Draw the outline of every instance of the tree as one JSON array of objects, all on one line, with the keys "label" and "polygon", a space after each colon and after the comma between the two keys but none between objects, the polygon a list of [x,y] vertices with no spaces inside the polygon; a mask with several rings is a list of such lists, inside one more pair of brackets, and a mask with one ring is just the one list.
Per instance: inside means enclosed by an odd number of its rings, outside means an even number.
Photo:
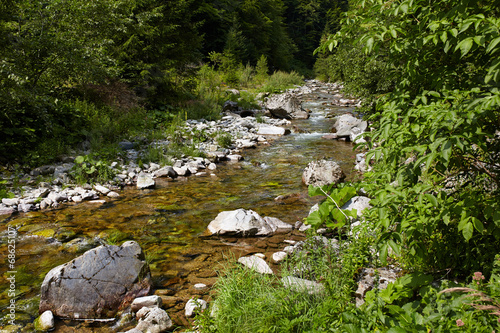
[{"label": "tree", "polygon": [[370,217],[382,231],[379,242],[381,259],[385,260],[389,247],[403,255],[403,260],[413,268],[434,271],[452,268],[456,274],[491,267],[491,257],[500,244],[499,184],[500,180],[500,166],[498,162],[500,143],[498,132],[500,124],[500,27],[499,8],[494,1],[445,0],[428,2],[418,1],[403,1],[385,2],[374,0],[354,2],[340,32],[329,37],[323,47],[332,49],[339,45],[356,43],[362,46],[367,55],[376,57],[381,54],[395,80],[394,88],[384,96],[377,96],[374,110],[369,119],[374,122],[375,131],[370,134],[368,161],[375,159],[374,171],[366,176],[366,187],[375,198]]}]

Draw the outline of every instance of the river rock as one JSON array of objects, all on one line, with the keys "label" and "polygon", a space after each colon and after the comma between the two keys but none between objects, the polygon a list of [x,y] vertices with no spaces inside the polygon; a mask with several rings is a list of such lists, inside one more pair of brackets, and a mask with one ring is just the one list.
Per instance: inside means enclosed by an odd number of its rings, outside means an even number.
[{"label": "river rock", "polygon": [[275,135],[280,136],[290,134],[290,130],[286,129],[282,127],[265,124],[259,124],[258,126],[257,135]]},{"label": "river rock", "polygon": [[99,184],[95,185],[94,186],[94,190],[98,192],[104,194],[102,195],[107,195],[110,191],[109,189],[101,185],[97,185]]},{"label": "river rock", "polygon": [[193,316],[196,309],[200,309],[202,311],[206,309],[207,307],[207,303],[205,300],[201,299],[193,300],[195,299],[191,299],[186,303],[185,308],[185,316],[189,318]]},{"label": "river rock", "polygon": [[129,305],[134,298],[148,294],[151,287],[151,280],[148,266],[141,248],[135,241],[128,241],[119,246],[100,246],[89,251],[67,263],[56,267],[49,271],[45,277],[41,287],[41,297],[39,309],[40,313],[50,309],[56,316],[67,318],[80,319],[113,318],[118,311]]},{"label": "river rock", "polygon": [[255,255],[250,255],[252,256],[240,257],[238,260],[238,262],[249,268],[254,270],[259,273],[264,274],[273,274],[273,272],[265,260]]},{"label": "river rock", "polygon": [[2,198],[2,203],[6,206],[15,206],[19,204],[20,200],[19,198]]},{"label": "river rock", "polygon": [[300,100],[297,95],[289,92],[281,94],[273,95],[268,98],[266,102],[265,107],[274,117],[288,119],[305,119],[309,118],[309,113],[302,109]]},{"label": "river rock", "polygon": [[166,331],[171,328],[173,324],[170,318],[166,312],[162,309],[158,307],[148,308],[149,307],[144,307],[137,312],[136,317],[139,322],[135,329],[139,330],[140,332],[155,333],[161,333]]},{"label": "river rock", "polygon": [[288,253],[284,251],[281,251],[273,253],[272,258],[275,263],[279,263],[286,259],[288,255]]},{"label": "river rock", "polygon": [[266,220],[253,210],[238,209],[231,211],[226,211],[219,213],[217,217],[208,225],[207,229],[210,235],[214,235],[241,236],[245,237],[250,236],[264,236],[272,234],[275,227],[270,225]]},{"label": "river rock", "polygon": [[365,132],[368,126],[367,122],[362,120],[355,117],[351,114],[344,114],[338,117],[337,117],[335,122],[332,128],[332,132],[335,133],[337,138],[348,138],[352,140],[350,141],[354,141],[358,136]]},{"label": "river rock", "polygon": [[292,276],[286,276],[281,279],[284,286],[289,289],[296,292],[305,292],[312,295],[319,294],[324,294],[325,290],[324,286],[320,283],[313,281],[308,280],[299,278]]},{"label": "river rock", "polygon": [[11,206],[7,207],[8,206],[1,205],[0,208],[0,216],[3,215],[9,215],[13,214],[16,210],[12,207]]},{"label": "river rock", "polygon": [[[359,275],[358,283],[358,287],[355,293],[356,305],[358,307],[364,304],[365,300],[364,300],[366,293],[376,287],[381,290],[386,289],[389,283],[395,282],[399,275],[401,270],[390,266],[376,269],[372,268],[363,268]],[[378,281],[376,281],[376,277],[378,277]]]},{"label": "river rock", "polygon": [[140,173],[137,177],[137,183],[136,185],[138,189],[143,189],[154,188],[155,184],[155,181],[150,174]]},{"label": "river rock", "polygon": [[54,317],[52,312],[48,310],[44,312],[43,312],[39,317],[35,319],[34,323],[34,327],[37,332],[44,332],[49,331],[54,329],[55,325]]},{"label": "river rock", "polygon": [[309,163],[305,169],[302,176],[302,182],[307,185],[312,185],[317,187],[332,184],[336,184],[341,182],[345,177],[345,175],[340,167],[337,163],[333,161],[323,160],[315,161]]},{"label": "river rock", "polygon": [[157,178],[162,177],[169,177],[173,179],[177,177],[178,175],[177,173],[172,166],[167,166],[155,171],[153,174],[153,176]]},{"label": "river rock", "polygon": [[162,300],[160,296],[155,295],[151,295],[149,296],[145,296],[134,299],[131,305],[131,311],[136,312],[142,308],[145,307],[153,308],[154,307],[161,307],[162,303]]},{"label": "river rock", "polygon": [[273,231],[273,233],[278,232],[287,232],[292,230],[294,226],[284,222],[277,218],[273,217],[267,217],[268,216],[264,217],[264,219],[271,228]]},{"label": "river rock", "polygon": [[343,210],[349,210],[356,209],[357,215],[358,218],[363,215],[363,211],[372,207],[369,203],[371,199],[367,197],[363,196],[356,196],[352,198],[340,208]]}]

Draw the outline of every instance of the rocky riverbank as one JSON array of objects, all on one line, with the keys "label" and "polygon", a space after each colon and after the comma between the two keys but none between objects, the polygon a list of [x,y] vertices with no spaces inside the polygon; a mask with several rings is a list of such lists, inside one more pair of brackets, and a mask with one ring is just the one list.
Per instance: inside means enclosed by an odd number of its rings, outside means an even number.
[{"label": "rocky riverbank", "polygon": [[[322,83],[313,80],[298,88],[292,89],[282,94],[263,98],[261,110],[244,110],[235,102],[227,102],[222,110],[223,115],[219,121],[187,120],[178,130],[186,142],[198,138],[200,142],[193,144],[203,157],[184,156],[180,158],[169,156],[170,164],[140,163],[141,158],[151,148],[166,148],[173,143],[167,138],[147,143],[133,140],[119,142],[123,157],[109,163],[109,172],[114,175],[113,179],[103,184],[75,184],[75,172],[85,161],[79,163],[78,156],[87,156],[91,151],[85,151],[62,157],[60,163],[38,167],[27,173],[3,172],[0,178],[5,181],[4,185],[11,194],[11,198],[3,198],[0,207],[0,215],[56,208],[65,203],[76,203],[87,201],[100,204],[119,196],[120,190],[125,186],[136,186],[141,189],[155,187],[155,178],[162,177],[176,178],[178,177],[214,175],[219,162],[237,162],[243,159],[242,151],[266,144],[275,137],[287,134],[298,129],[290,128],[290,119],[303,119],[308,117],[308,110],[303,109],[299,101],[300,97],[322,89],[328,89],[334,92],[334,99],[327,101],[332,105],[358,105],[359,101],[344,98],[341,93],[342,85]],[[222,133],[229,135],[231,141],[226,147],[222,147],[216,137]],[[349,129],[341,128],[349,136]]]},{"label": "rocky riverbank", "polygon": [[[124,176],[118,177],[108,184],[71,186],[71,182],[63,182],[65,176],[58,177],[59,181],[54,179],[49,183],[50,189],[46,196],[40,196],[35,199],[34,205],[48,198],[57,198],[56,194],[72,191],[74,195],[68,195],[56,201],[60,209],[74,201],[73,196],[83,195],[82,190],[87,191],[94,196],[82,198],[82,202],[94,202],[97,207],[105,202],[111,203],[103,206],[102,211],[91,209],[98,215],[93,219],[102,219],[101,212],[107,207],[119,205],[120,201],[107,195],[113,191],[119,195],[128,188],[140,186],[142,179],[155,183],[160,178],[174,179],[178,180],[184,177],[195,177],[202,179],[216,178],[220,163],[231,163],[237,161],[236,168],[240,166],[246,154],[244,150],[268,144],[275,138],[288,132],[300,132],[292,126],[288,119],[270,118],[271,114],[263,110],[253,110],[251,116],[247,110],[242,110],[237,107],[231,111],[227,111],[220,121],[215,122],[199,121],[186,121],[183,132],[208,133],[205,137],[211,137],[213,133],[224,131],[232,136],[231,148],[221,148],[215,139],[196,144],[198,148],[206,153],[206,157],[200,158],[185,157],[174,161],[169,165],[150,164],[141,166],[136,162],[142,153],[141,146],[133,141],[122,145],[130,159],[126,161],[116,161],[114,167]],[[189,319],[193,311],[191,306],[204,303],[196,300],[210,301],[210,288],[216,280],[215,263],[223,261],[225,256],[221,249],[229,247],[236,258],[248,258],[241,260],[251,267],[258,265],[264,260],[271,271],[279,271],[278,263],[294,249],[289,247],[304,239],[304,234],[298,230],[299,225],[281,222],[277,219],[269,216],[262,218],[255,212],[250,214],[260,225],[267,237],[240,238],[236,235],[202,239],[197,242],[210,244],[202,250],[192,247],[181,250],[183,260],[179,265],[164,267],[156,263],[150,266],[152,280],[155,281],[154,294],[161,298],[160,308],[166,311],[175,325],[186,327],[190,325]],[[52,239],[52,244],[66,252],[70,243],[84,242],[88,237],[81,238],[79,232],[71,222],[71,217],[63,213],[57,215],[57,221],[62,221],[54,229],[62,227],[74,230],[72,239],[61,239],[62,244]],[[310,81],[306,86],[287,93],[297,96],[306,95],[310,98],[314,91],[336,91],[339,85],[325,85]],[[35,225],[25,225],[33,221],[12,219],[12,225],[23,226],[23,241],[33,233],[37,236]],[[154,319],[161,314],[156,310],[143,310],[139,316],[140,309],[131,310],[136,314],[137,324],[149,317]],[[131,326],[130,312],[125,311],[119,322],[114,322],[115,328]],[[158,211],[167,213],[179,211],[179,206],[166,201],[171,205],[156,206]],[[121,221],[128,221],[127,217],[119,215],[119,220],[111,220],[105,229],[117,228]],[[156,228],[157,221],[150,218],[145,229],[141,229],[141,233],[147,233],[147,229]],[[325,105],[341,103],[320,97],[314,103]],[[58,312],[55,323],[57,331],[65,332],[61,327],[61,318],[66,317]],[[255,232],[252,222],[248,231],[240,231],[243,235],[259,234],[258,228]],[[157,232],[154,236],[157,242],[166,237],[169,242],[175,242],[176,237],[160,236]],[[149,245],[148,251],[150,255],[156,251],[154,246]],[[27,199],[26,193],[17,197],[18,201]],[[276,197],[276,205],[287,200]],[[156,193],[148,191],[135,190],[139,193]],[[274,233],[280,229],[287,232],[279,234]],[[60,193],[53,190],[57,186],[61,188]],[[91,247],[96,247],[100,243],[95,241]],[[278,186],[271,182],[265,186]],[[66,177],[71,177],[70,172],[66,172]],[[40,189],[33,186],[32,192]],[[222,221],[221,225],[225,227],[228,224]],[[246,221],[246,217],[242,217],[239,221]],[[93,233],[98,238],[101,233]],[[211,218],[217,220],[215,213]],[[235,234],[241,229],[237,226]],[[53,206],[47,206],[46,212]],[[41,308],[45,313],[48,308]],[[78,329],[85,329],[80,324]],[[52,184],[53,180],[60,184]],[[96,309],[100,314],[104,311]],[[220,231],[213,234],[221,235]],[[229,156],[239,156],[234,159]],[[32,213],[26,216],[36,216]],[[72,253],[82,253],[80,250]],[[156,300],[153,304],[159,305]],[[44,318],[51,317],[46,314]],[[356,100],[349,103],[355,104]],[[142,330],[143,324],[138,329]],[[302,111],[308,113],[308,109]],[[291,285],[294,281],[288,281]],[[194,297],[195,301],[189,301]],[[82,206],[91,207],[87,204]],[[182,175],[184,169],[186,174]],[[54,170],[59,166],[54,166]],[[127,169],[136,167],[132,170]]]}]

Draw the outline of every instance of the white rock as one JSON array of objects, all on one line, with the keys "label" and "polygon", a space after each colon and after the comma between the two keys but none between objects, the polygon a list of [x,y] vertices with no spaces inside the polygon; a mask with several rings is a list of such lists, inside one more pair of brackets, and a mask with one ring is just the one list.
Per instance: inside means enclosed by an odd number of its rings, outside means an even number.
[{"label": "white rock", "polygon": [[136,185],[138,189],[143,189],[152,188],[155,186],[155,182],[151,175],[149,174],[142,173],[138,175],[137,179],[137,183]]},{"label": "white rock", "polygon": [[135,298],[132,303],[131,306],[131,311],[136,312],[142,308],[145,307],[153,308],[154,307],[161,307],[162,303],[162,300],[160,296],[154,295],[150,295],[152,296],[147,296]]},{"label": "white rock", "polygon": [[193,316],[196,309],[200,309],[202,311],[206,309],[207,307],[207,302],[202,299],[198,299],[196,300],[191,299],[186,303],[185,308],[185,316],[187,317],[191,317]]},{"label": "white rock", "polygon": [[251,269],[253,269],[259,273],[264,274],[273,274],[273,272],[267,263],[261,258],[257,256],[253,255],[252,256],[242,257],[238,258],[238,262]]},{"label": "white rock", "polygon": [[254,256],[256,256],[262,259],[265,259],[266,258],[265,254],[261,253],[255,253]]},{"label": "white rock", "polygon": [[278,251],[280,252],[273,253],[272,258],[275,263],[279,263],[286,259],[288,255],[287,252],[282,251]]},{"label": "white rock", "polygon": [[54,329],[55,325],[54,317],[52,311],[48,310],[44,312],[35,320],[35,328],[40,331],[48,331]]},{"label": "white rock", "polygon": [[116,192],[112,191],[111,191],[106,195],[109,197],[116,198],[114,197],[118,197],[121,195]]},{"label": "white rock", "polygon": [[206,285],[202,283],[198,283],[194,285],[194,288],[197,290],[202,290],[207,288],[207,285]]},{"label": "white rock", "polygon": [[239,209],[231,211],[226,211],[219,213],[215,219],[211,221],[207,228],[210,234],[252,236],[263,236],[272,234],[273,230],[269,225],[259,214],[252,210]]},{"label": "white rock", "polygon": [[107,195],[110,191],[109,189],[101,185],[94,185],[94,190],[96,190],[98,192],[102,193],[103,195]]},{"label": "white rock", "polygon": [[155,333],[160,333],[164,332],[173,326],[172,322],[168,315],[164,310],[157,307],[152,308],[144,307],[137,312],[136,317],[139,321],[137,327],[135,328],[142,332]]}]

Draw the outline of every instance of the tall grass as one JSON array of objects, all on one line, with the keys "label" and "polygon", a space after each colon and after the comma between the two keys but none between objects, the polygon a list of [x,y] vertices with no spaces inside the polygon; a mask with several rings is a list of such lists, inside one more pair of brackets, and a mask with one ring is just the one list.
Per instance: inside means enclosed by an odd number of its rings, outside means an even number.
[{"label": "tall grass", "polygon": [[360,241],[356,246],[345,243],[338,248],[320,246],[316,238],[311,238],[303,248],[302,255],[293,257],[283,265],[282,276],[298,275],[302,278],[318,281],[326,288],[323,293],[312,294],[305,291],[293,291],[285,287],[279,277],[263,275],[242,266],[233,266],[223,271],[215,287],[215,301],[211,304],[212,309],[211,313],[202,313],[196,321],[200,326],[200,332],[297,332],[329,331],[341,327],[341,313],[355,309],[351,296],[355,286],[354,274],[364,263],[368,250],[368,241]]}]

